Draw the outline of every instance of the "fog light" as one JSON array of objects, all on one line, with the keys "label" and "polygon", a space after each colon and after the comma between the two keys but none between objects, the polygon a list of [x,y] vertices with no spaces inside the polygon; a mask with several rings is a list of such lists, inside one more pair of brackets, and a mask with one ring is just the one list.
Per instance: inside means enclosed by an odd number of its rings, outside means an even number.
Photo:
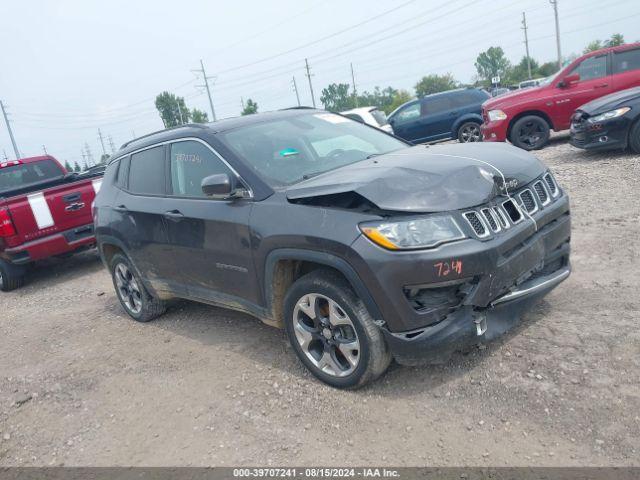
[{"label": "fog light", "polygon": [[496,134],[494,133],[492,133],[491,136],[491,138],[496,138]]},{"label": "fog light", "polygon": [[602,143],[606,143],[608,141],[608,137],[606,136],[603,136],[599,137],[599,142]]}]

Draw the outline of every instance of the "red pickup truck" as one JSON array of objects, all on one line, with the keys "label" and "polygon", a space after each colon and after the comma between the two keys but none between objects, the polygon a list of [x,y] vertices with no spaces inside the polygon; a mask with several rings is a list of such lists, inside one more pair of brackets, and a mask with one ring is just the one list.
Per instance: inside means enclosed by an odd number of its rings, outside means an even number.
[{"label": "red pickup truck", "polygon": [[509,141],[518,147],[528,150],[539,149],[547,143],[552,129],[556,131],[569,129],[572,114],[581,106],[605,95],[640,85],[640,42],[597,50],[582,56],[537,87],[524,89],[488,100],[482,105],[483,124],[481,128],[484,141]]},{"label": "red pickup truck", "polygon": [[4,162],[0,163],[0,290],[5,291],[16,289],[23,284],[28,265],[47,257],[67,255],[94,246],[95,242],[92,214],[92,204],[101,185],[104,168],[95,168],[82,173],[68,172],[55,158],[47,155]]}]

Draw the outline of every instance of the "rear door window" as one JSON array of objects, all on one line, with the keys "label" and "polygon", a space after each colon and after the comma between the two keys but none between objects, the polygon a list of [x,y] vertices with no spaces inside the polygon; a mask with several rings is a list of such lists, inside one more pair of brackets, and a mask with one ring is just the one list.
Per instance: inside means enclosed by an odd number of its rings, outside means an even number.
[{"label": "rear door window", "polygon": [[434,115],[451,109],[452,107],[451,95],[442,95],[424,99],[422,105],[422,115]]},{"label": "rear door window", "polygon": [[580,82],[601,78],[607,76],[607,54],[603,55],[591,57],[584,60],[571,71],[570,75],[575,74],[580,75]]},{"label": "rear door window", "polygon": [[130,160],[128,188],[132,193],[144,195],[165,195],[165,167],[164,146],[157,146],[132,155]]},{"label": "rear door window", "polygon": [[640,70],[640,49],[634,49],[621,52],[617,52],[613,54],[613,68],[614,74],[624,73],[628,71]]},{"label": "rear door window", "polygon": [[216,174],[223,174],[234,175],[230,168],[207,146],[197,141],[190,140],[178,142],[171,144],[170,158],[171,180],[171,193],[176,196],[191,197],[207,197],[202,191],[201,183],[204,178]]}]

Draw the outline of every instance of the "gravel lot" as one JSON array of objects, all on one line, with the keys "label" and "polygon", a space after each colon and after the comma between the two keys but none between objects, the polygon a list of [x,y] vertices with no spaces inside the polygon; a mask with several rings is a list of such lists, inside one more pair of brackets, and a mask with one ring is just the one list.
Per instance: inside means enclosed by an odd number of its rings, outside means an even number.
[{"label": "gravel lot", "polygon": [[108,275],[93,252],[64,261],[50,261],[34,271],[26,288],[0,297],[0,465],[10,465],[510,465],[640,465],[640,210],[637,199],[640,158],[629,153],[587,153],[571,148],[562,135],[539,154],[572,196],[574,274],[528,315],[521,329],[496,342],[455,358],[446,366],[411,368],[394,366],[378,383],[357,392],[343,392],[323,386],[304,371],[287,344],[283,332],[264,326],[250,316],[187,302],[176,303],[165,316],[149,324],[137,324],[126,317],[118,304]]}]

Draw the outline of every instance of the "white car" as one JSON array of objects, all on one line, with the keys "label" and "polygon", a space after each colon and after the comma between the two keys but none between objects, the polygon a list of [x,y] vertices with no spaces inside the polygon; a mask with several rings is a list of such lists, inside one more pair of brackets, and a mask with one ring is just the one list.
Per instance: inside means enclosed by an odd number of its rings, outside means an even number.
[{"label": "white car", "polygon": [[373,126],[389,133],[393,133],[393,130],[390,124],[388,123],[386,115],[383,111],[378,109],[377,107],[370,106],[368,107],[361,107],[342,112],[341,114],[353,120]]}]

